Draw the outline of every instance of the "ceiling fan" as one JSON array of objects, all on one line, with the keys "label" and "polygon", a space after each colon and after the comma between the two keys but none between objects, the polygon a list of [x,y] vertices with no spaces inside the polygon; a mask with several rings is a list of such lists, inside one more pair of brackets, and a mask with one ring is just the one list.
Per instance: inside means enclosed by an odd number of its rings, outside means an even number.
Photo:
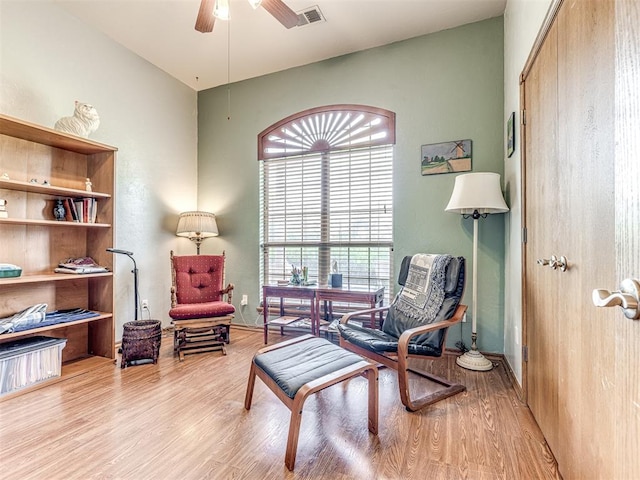
[{"label": "ceiling fan", "polygon": [[[201,0],[200,6],[196,21],[195,28],[198,32],[207,33],[212,32],[216,17],[217,18],[229,20],[229,0]],[[281,0],[248,0],[252,7],[255,9],[261,6],[266,10],[283,25],[288,29],[296,26],[299,20],[298,15]]]}]

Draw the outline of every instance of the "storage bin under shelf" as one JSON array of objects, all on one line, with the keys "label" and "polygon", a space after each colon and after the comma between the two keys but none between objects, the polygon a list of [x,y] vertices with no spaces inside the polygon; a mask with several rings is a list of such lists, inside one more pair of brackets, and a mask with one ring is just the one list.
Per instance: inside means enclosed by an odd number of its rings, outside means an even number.
[{"label": "storage bin under shelf", "polygon": [[60,377],[62,370],[62,350],[66,344],[67,339],[36,336],[0,344],[0,397],[38,384],[53,378]]}]

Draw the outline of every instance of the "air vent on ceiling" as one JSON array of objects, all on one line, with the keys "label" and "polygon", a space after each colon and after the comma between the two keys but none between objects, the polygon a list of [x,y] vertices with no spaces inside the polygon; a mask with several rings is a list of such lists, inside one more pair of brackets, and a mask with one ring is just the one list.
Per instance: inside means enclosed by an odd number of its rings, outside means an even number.
[{"label": "air vent on ceiling", "polygon": [[323,15],[318,6],[309,7],[301,11],[297,12],[299,20],[298,21],[298,27],[309,25],[314,23],[323,22],[327,22]]}]

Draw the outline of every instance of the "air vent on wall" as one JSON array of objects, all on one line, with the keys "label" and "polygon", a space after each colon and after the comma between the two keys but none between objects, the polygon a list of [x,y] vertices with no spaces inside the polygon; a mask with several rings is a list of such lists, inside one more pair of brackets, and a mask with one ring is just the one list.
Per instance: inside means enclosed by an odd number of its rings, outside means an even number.
[{"label": "air vent on wall", "polygon": [[314,23],[323,22],[327,22],[323,15],[318,6],[309,7],[301,11],[297,12],[299,20],[298,21],[298,27],[309,25]]}]

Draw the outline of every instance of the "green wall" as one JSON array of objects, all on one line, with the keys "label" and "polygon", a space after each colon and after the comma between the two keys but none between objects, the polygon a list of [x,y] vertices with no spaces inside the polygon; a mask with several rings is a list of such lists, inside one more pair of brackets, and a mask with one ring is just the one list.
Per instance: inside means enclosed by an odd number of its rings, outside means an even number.
[{"label": "green wall", "polygon": [[[420,146],[425,144],[470,138],[473,142],[473,171],[503,172],[503,19],[500,17],[436,33],[201,92],[198,97],[198,208],[216,212],[221,236],[204,242],[202,253],[227,252],[227,280],[236,284],[234,302],[238,309],[237,322],[253,324],[257,321],[256,309],[260,301],[259,254],[259,168],[257,160],[257,134],[279,120],[296,112],[321,105],[347,103],[364,104],[388,109],[396,113],[396,137],[394,179],[394,227],[396,272],[403,256],[419,252],[460,254],[468,259],[468,277],[465,304],[471,301],[472,221],[444,211],[453,187],[455,174],[420,176]],[[504,295],[504,215],[495,215],[481,221],[478,258],[479,348],[484,351],[503,353]],[[462,339],[470,346],[470,321],[449,333],[449,346]],[[249,294],[249,305],[240,309],[241,294]]]}]

